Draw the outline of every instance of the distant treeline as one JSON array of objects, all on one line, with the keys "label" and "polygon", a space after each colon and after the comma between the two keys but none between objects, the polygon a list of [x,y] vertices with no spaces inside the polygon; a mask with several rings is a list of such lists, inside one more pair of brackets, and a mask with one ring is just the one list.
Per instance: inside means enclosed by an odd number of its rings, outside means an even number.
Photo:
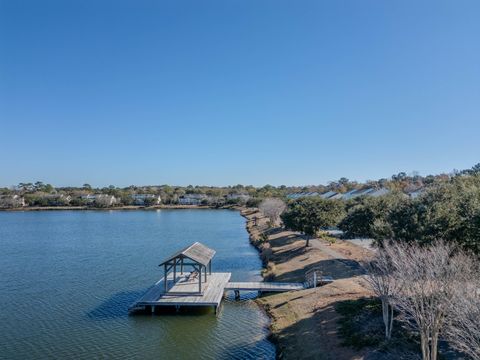
[{"label": "distant treeline", "polygon": [[[107,187],[95,188],[88,184],[78,187],[58,187],[38,181],[33,183],[20,183],[9,188],[0,188],[0,195],[18,195],[24,197],[27,205],[47,206],[64,205],[84,205],[89,202],[84,196],[88,194],[100,194],[111,195],[116,198],[116,205],[131,205],[135,203],[135,198],[131,195],[140,194],[150,194],[160,196],[162,204],[178,204],[181,197],[194,194],[201,194],[207,196],[200,201],[206,204],[210,202],[214,203],[223,199],[231,203],[238,203],[247,202],[247,197],[236,197],[231,195],[248,195],[249,206],[256,206],[261,199],[273,197],[286,198],[287,194],[303,192],[314,192],[323,193],[329,191],[344,193],[353,189],[372,188],[386,188],[394,192],[406,192],[440,183],[449,181],[457,176],[469,174],[480,171],[480,164],[468,170],[456,171],[449,174],[445,174],[422,176],[416,173],[408,174],[402,171],[388,179],[382,179],[360,183],[343,178],[325,185],[295,186],[278,186],[266,185],[262,187],[256,187],[249,185],[239,185],[224,187],[198,186],[177,186],[163,185],[118,187],[111,185]],[[48,195],[65,195],[62,198]]]}]

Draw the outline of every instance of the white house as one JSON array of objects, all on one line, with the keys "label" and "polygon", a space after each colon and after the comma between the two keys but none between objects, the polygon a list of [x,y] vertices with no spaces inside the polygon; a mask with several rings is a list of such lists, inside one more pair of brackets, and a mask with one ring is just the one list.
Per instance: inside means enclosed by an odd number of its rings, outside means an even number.
[{"label": "white house", "polygon": [[356,189],[352,189],[354,190],[351,190],[343,194],[342,199],[344,200],[348,200],[352,199],[357,196],[355,195],[358,190]]},{"label": "white house", "polygon": [[329,199],[336,195],[337,195],[337,193],[333,191],[327,191],[327,192],[320,195],[323,199]]},{"label": "white house", "polygon": [[82,195],[80,198],[84,200],[89,204],[95,203],[95,205],[103,207],[107,207],[115,205],[117,203],[117,199],[113,195],[103,194],[89,194],[85,195]]},{"label": "white house", "polygon": [[18,195],[0,195],[0,208],[15,208],[22,207],[26,206],[26,204],[23,196]]},{"label": "white house", "polygon": [[317,192],[301,192],[299,193],[292,193],[287,195],[286,197],[289,199],[296,199],[304,197],[310,197],[317,196],[321,195]]},{"label": "white house", "polygon": [[371,192],[368,193],[368,196],[374,197],[378,197],[386,195],[390,193],[390,190],[386,188],[381,188],[379,189],[375,189]]},{"label": "white house", "polygon": [[344,194],[340,193],[336,193],[336,194],[329,197],[328,199],[333,200],[342,199]]},{"label": "white house", "polygon": [[93,203],[95,201],[96,197],[96,195],[90,194],[85,194],[87,195],[82,195],[79,197],[87,203]]},{"label": "white house", "polygon": [[364,196],[368,196],[377,197],[381,196],[386,195],[391,191],[383,187],[379,189],[371,188],[367,188],[363,189],[354,189],[342,194],[334,191],[328,191],[322,194],[318,194],[317,192],[307,192],[287,194],[287,199],[297,199],[302,197],[319,196],[325,199],[338,199],[349,200],[357,197]]},{"label": "white house", "polygon": [[178,199],[178,203],[181,205],[201,205],[204,200],[208,200],[207,196],[203,194],[185,194]]},{"label": "white house", "polygon": [[109,207],[115,205],[117,202],[117,198],[116,200],[115,196],[106,194],[97,194],[99,195],[95,195],[95,204],[98,206],[104,206]]}]

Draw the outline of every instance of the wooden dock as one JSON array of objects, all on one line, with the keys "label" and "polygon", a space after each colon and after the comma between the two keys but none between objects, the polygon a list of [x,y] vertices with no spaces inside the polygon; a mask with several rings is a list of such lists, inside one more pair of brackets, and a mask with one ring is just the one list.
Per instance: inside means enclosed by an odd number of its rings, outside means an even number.
[{"label": "wooden dock", "polygon": [[[153,314],[156,307],[165,306],[174,307],[178,310],[182,306],[213,306],[216,312],[226,291],[230,290],[235,292],[235,299],[240,298],[240,291],[275,292],[283,292],[300,290],[320,284],[324,284],[334,280],[330,278],[322,277],[315,268],[309,272],[313,280],[305,283],[263,282],[230,282],[231,273],[211,273],[212,259],[215,254],[215,250],[209,248],[199,242],[195,242],[165,259],[159,266],[164,269],[164,277],[155,284],[141,297],[130,306],[129,311],[146,310],[150,309]],[[192,268],[187,273],[184,268]]]},{"label": "wooden dock", "polygon": [[156,306],[172,306],[176,307],[189,306],[211,306],[216,309],[220,304],[225,291],[231,290],[235,292],[235,297],[238,298],[240,291],[277,292],[283,292],[301,290],[305,288],[304,283],[263,282],[229,282],[232,273],[213,273],[207,278],[207,282],[203,284],[202,292],[198,292],[198,286],[196,281],[190,279],[190,272],[176,277],[174,282],[173,274],[168,274],[167,284],[168,292],[164,291],[165,286],[163,277],[141,297],[130,306],[129,311],[144,310],[150,307],[153,313]]},{"label": "wooden dock", "polygon": [[212,306],[216,309],[220,304],[223,297],[225,287],[228,283],[232,273],[213,273],[207,277],[207,281],[203,283],[202,292],[198,292],[198,283],[194,280],[190,280],[190,273],[176,277],[175,282],[172,274],[168,274],[167,292],[164,291],[164,278],[161,279],[140,298],[130,306],[129,311],[144,310],[149,306],[154,313],[156,306],[173,306],[177,307],[184,306]]}]

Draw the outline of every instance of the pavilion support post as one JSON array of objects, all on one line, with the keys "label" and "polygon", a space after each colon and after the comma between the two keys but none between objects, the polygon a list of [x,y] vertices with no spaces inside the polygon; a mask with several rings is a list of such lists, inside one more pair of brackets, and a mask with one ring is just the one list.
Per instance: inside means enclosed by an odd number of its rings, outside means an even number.
[{"label": "pavilion support post", "polygon": [[184,261],[183,256],[180,261],[181,261],[180,269],[181,271],[181,275],[183,275],[183,273]]},{"label": "pavilion support post", "polygon": [[205,272],[204,270],[205,276],[204,274],[205,280],[205,284],[207,281],[207,268],[205,265]]},{"label": "pavilion support post", "polygon": [[202,289],[202,266],[199,266],[199,293],[201,293]]},{"label": "pavilion support post", "polygon": [[209,264],[209,273],[211,276],[211,267],[212,269],[211,265],[212,263],[210,259]]},{"label": "pavilion support post", "polygon": [[164,291],[166,294],[167,290],[167,273],[168,275],[167,270],[167,266],[168,265],[164,264]]},{"label": "pavilion support post", "polygon": [[173,268],[174,268],[173,274],[174,284],[176,281],[176,273],[177,259],[174,259],[174,264]]}]

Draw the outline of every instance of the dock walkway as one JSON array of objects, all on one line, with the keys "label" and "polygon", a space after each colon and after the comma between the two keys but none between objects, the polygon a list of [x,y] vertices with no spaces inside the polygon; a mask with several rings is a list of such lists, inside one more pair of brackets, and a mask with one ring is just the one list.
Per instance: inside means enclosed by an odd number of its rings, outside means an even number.
[{"label": "dock walkway", "polygon": [[272,282],[230,282],[226,285],[225,290],[244,291],[274,292],[284,292],[297,290],[301,290],[305,288],[303,283],[294,283]]}]

